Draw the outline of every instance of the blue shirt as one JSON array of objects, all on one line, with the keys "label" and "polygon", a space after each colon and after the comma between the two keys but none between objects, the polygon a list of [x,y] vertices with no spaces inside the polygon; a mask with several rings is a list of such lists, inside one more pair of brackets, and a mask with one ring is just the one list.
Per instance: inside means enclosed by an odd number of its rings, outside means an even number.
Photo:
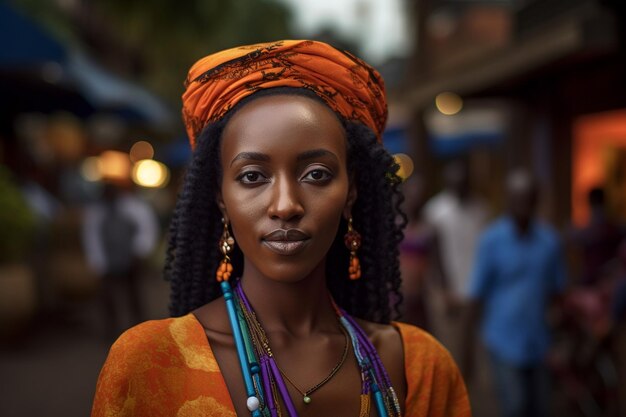
[{"label": "blue shirt", "polygon": [[552,296],[562,291],[565,285],[565,273],[558,236],[546,225],[536,222],[532,224],[526,234],[520,235],[512,219],[505,216],[496,220],[481,235],[473,272],[470,278],[469,287],[470,298],[482,301],[483,311],[481,330],[483,340],[491,353],[512,364],[520,366],[537,364],[543,360],[550,343],[550,336],[546,321],[546,311]]}]

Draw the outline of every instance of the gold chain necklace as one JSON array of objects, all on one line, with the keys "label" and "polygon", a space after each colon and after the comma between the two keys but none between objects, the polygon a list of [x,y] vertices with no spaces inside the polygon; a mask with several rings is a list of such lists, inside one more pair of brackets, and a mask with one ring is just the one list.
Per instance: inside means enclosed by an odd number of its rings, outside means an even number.
[{"label": "gold chain necklace", "polygon": [[278,367],[279,370],[282,376],[295,388],[297,392],[301,394],[303,398],[303,402],[306,404],[310,404],[312,400],[310,396],[311,394],[320,388],[334,377],[337,372],[341,369],[346,360],[349,347],[349,339],[347,334],[345,330],[341,327],[342,332],[344,333],[345,339],[345,343],[343,352],[340,361],[336,364],[328,375],[324,379],[314,386],[305,391],[300,390],[292,380]]},{"label": "gold chain necklace", "polygon": [[[327,376],[314,386],[305,391],[300,390],[295,384],[280,368],[276,362],[276,365],[281,374],[302,396],[304,404],[310,404],[312,400],[310,395],[331,380],[341,368],[346,360],[350,344],[349,337],[346,330],[340,324],[340,326],[345,338],[345,343],[341,358],[337,364],[333,367],[331,371]],[[244,316],[251,326],[253,343],[257,338],[261,344],[268,354],[269,356],[273,356],[266,333],[258,320],[254,311],[249,311],[243,307]]]}]

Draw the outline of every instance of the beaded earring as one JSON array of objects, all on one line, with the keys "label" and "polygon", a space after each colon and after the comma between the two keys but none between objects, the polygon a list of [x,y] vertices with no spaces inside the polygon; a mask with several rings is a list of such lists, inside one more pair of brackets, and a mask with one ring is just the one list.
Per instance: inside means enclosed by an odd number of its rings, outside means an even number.
[{"label": "beaded earring", "polygon": [[358,232],[353,229],[353,220],[351,216],[348,221],[348,230],[344,237],[344,242],[350,253],[349,272],[349,276],[350,280],[358,280],[361,276],[361,271],[360,262],[357,256],[356,252],[359,248],[361,244],[361,236]]},{"label": "beaded earring", "polygon": [[228,228],[228,224],[224,218],[222,218],[224,229],[221,237],[219,243],[219,248],[224,256],[218,268],[216,274],[217,282],[228,281],[233,270],[233,268],[228,255],[230,254],[234,247],[235,242],[234,238],[230,234]]}]

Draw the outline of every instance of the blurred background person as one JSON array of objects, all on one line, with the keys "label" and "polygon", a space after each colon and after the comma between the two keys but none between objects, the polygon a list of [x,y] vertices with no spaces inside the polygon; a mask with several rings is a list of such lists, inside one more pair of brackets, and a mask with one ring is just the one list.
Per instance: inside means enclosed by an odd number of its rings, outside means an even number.
[{"label": "blurred background person", "polygon": [[539,417],[548,415],[550,395],[549,372],[544,362],[550,345],[550,332],[546,318],[547,310],[557,295],[563,291],[566,283],[566,276],[558,236],[550,227],[536,218],[535,213],[538,197],[538,186],[530,174],[523,170],[515,170],[507,176],[506,189],[508,212],[491,224],[481,236],[473,272],[469,284],[469,297],[473,302],[470,315],[473,322],[467,329],[466,357],[462,365],[471,374],[471,333],[480,320],[481,338],[490,355],[492,370],[502,417]]},{"label": "blurred background person", "polygon": [[617,365],[617,382],[618,386],[617,415],[624,415],[626,412],[626,385],[622,382],[626,380],[626,350],[626,239],[622,241],[619,250],[619,277],[616,283],[615,290],[611,306],[612,319],[613,323],[612,328],[612,337],[614,338],[612,348],[612,353]]},{"label": "blurred background person", "polygon": [[[114,182],[107,182],[104,187],[101,199],[86,207],[84,212],[83,231],[83,241],[86,258],[90,266],[101,280],[102,315],[104,319],[106,341],[111,342],[126,328],[143,320],[142,296],[140,288],[141,270],[141,262],[152,253],[159,236],[159,229],[157,219],[150,205],[129,190],[124,190],[123,186]],[[122,323],[124,312],[119,303],[120,298],[127,300],[128,311],[131,316],[131,322],[127,322],[125,327]]]},{"label": "blurred background person", "polygon": [[618,253],[619,267],[619,273],[615,288],[615,291],[611,308],[612,320],[616,323],[621,324],[626,323],[626,239],[621,242]]},{"label": "blurred background person", "polygon": [[435,306],[437,316],[434,320],[434,332],[458,361],[462,357],[462,330],[467,324],[467,281],[471,272],[478,238],[487,221],[489,212],[484,202],[472,191],[468,161],[459,158],[447,164],[443,171],[444,189],[426,202],[423,211],[424,220],[435,230],[437,250],[433,253],[437,267],[433,272],[440,276],[437,279],[442,290],[442,309]]},{"label": "blurred background person", "polygon": [[588,200],[590,216],[588,221],[584,226],[574,229],[571,233],[570,242],[580,254],[579,260],[581,269],[579,283],[585,286],[593,286],[601,280],[602,276],[607,274],[610,262],[616,259],[618,247],[624,236],[619,224],[610,217],[607,209],[605,192],[602,187],[593,187],[588,193]]},{"label": "blurred background person", "polygon": [[410,178],[405,181],[402,187],[404,198],[403,209],[407,217],[408,222],[404,232],[404,238],[400,246],[400,270],[402,277],[402,289],[401,320],[432,331],[428,310],[426,288],[429,271],[433,269],[440,270],[440,264],[435,229],[422,218],[422,211],[424,200],[424,186],[422,177],[414,173]]},{"label": "blurred background person", "polygon": [[617,283],[614,297],[612,305],[612,316],[615,328],[614,332],[615,336],[615,341],[613,350],[614,354],[617,359],[619,388],[618,399],[619,413],[626,413],[626,384],[619,382],[626,380],[626,355],[623,354],[626,352],[626,239],[621,243],[619,252],[620,268],[620,277]]},{"label": "blurred background person", "polygon": [[557,345],[549,361],[552,372],[563,388],[560,393],[565,400],[562,411],[570,413],[580,410],[585,414],[592,414],[610,417],[618,416],[618,404],[621,356],[620,319],[615,310],[620,298],[620,281],[624,272],[619,258],[618,249],[622,234],[617,222],[612,219],[608,209],[604,189],[599,187],[592,187],[587,194],[590,218],[585,224],[567,231],[566,235],[569,248],[572,271],[576,274],[571,286],[564,295],[556,319]]}]

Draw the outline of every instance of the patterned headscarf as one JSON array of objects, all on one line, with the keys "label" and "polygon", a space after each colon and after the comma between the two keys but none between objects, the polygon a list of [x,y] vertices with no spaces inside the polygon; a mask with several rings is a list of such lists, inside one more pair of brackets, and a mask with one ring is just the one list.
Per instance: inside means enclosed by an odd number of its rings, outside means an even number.
[{"label": "patterned headscarf", "polygon": [[299,87],[312,91],[332,109],[346,119],[359,122],[370,128],[380,140],[387,120],[387,107],[383,80],[379,73],[369,65],[348,52],[340,51],[325,43],[315,41],[286,40],[238,47],[213,54],[201,59],[192,66],[185,82],[186,90],[183,95],[183,119],[193,148],[200,133],[206,125],[220,119],[241,100],[259,90],[277,87]]}]

